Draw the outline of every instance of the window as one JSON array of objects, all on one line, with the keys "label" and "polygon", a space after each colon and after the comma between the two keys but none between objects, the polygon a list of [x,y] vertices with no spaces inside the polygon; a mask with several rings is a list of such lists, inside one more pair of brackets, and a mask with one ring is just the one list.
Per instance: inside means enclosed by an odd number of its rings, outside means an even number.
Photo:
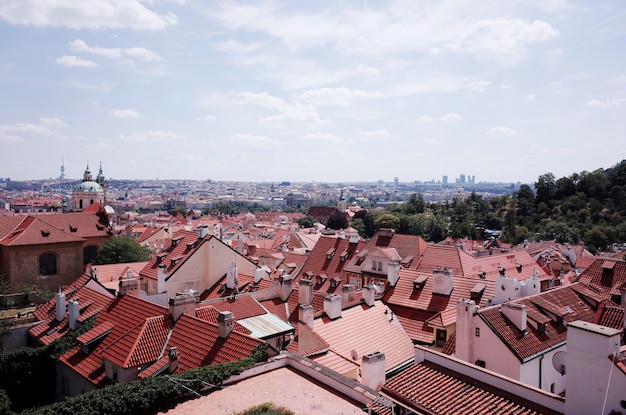
[{"label": "window", "polygon": [[550,391],[551,393],[555,393],[555,383],[552,383],[550,386]]},{"label": "window", "polygon": [[475,335],[476,337],[480,337],[480,329],[481,328],[477,327],[475,329]]},{"label": "window", "polygon": [[486,366],[486,362],[482,360],[477,360],[475,363],[475,365],[480,367],[485,368]]},{"label": "window", "polygon": [[39,274],[42,276],[51,276],[57,274],[57,260],[56,255],[51,253],[40,255],[39,260]]}]

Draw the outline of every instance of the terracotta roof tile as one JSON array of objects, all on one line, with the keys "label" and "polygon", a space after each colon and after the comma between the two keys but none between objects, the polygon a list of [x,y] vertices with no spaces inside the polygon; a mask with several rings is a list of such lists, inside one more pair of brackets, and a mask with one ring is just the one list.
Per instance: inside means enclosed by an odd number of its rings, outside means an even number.
[{"label": "terracotta roof tile", "polygon": [[626,282],[626,261],[614,259],[595,259],[581,274],[579,280],[582,283],[589,286],[598,292],[606,298],[620,295],[620,286]]}]

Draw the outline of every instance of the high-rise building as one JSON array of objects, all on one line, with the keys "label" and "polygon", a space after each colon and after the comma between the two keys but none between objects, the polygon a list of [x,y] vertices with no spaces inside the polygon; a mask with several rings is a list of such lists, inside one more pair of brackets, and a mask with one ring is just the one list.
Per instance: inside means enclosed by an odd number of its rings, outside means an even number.
[{"label": "high-rise building", "polygon": [[448,184],[448,177],[447,175],[443,175],[442,179],[442,183],[445,185],[446,184]]},{"label": "high-rise building", "polygon": [[459,180],[461,184],[465,184],[466,182],[466,178],[465,174],[461,174]]}]

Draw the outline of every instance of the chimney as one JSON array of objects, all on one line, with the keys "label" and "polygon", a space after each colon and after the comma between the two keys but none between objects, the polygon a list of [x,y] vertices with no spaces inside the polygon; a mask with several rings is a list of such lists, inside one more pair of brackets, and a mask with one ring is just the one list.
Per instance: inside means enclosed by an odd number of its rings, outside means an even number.
[{"label": "chimney", "polygon": [[235,289],[238,285],[239,281],[238,280],[238,274],[237,265],[233,264],[227,267],[226,289]]},{"label": "chimney", "polygon": [[473,363],[473,338],[475,335],[473,328],[473,317],[478,308],[473,300],[460,299],[457,305],[456,328],[456,339],[455,354],[457,358],[467,362]]},{"label": "chimney", "polygon": [[522,291],[522,297],[531,296],[529,295],[539,294],[541,290],[541,285],[539,280],[535,274],[533,274],[527,279],[526,279],[521,287]]},{"label": "chimney", "polygon": [[400,265],[400,261],[396,260],[391,260],[388,265],[387,268],[387,278],[390,286],[394,287],[399,278],[399,274],[401,263]]},{"label": "chimney", "polygon": [[379,352],[376,352],[368,354],[362,356],[361,367],[361,384],[377,391],[381,389],[385,382],[385,357],[384,353]]},{"label": "chimney", "polygon": [[165,284],[167,276],[166,269],[166,265],[164,264],[159,264],[158,266],[157,287],[157,294],[165,293],[166,291],[166,284]]},{"label": "chimney", "polygon": [[98,275],[99,277],[98,269],[96,267],[92,267],[91,272],[91,276],[94,280],[98,281]]},{"label": "chimney", "polygon": [[502,304],[500,309],[501,313],[505,315],[521,332],[525,332],[527,328],[527,313],[526,306],[522,304],[507,302]]},{"label": "chimney", "polygon": [[288,274],[284,275],[279,276],[280,290],[279,296],[282,301],[287,301],[292,291],[293,285],[293,277]]},{"label": "chimney", "polygon": [[267,274],[267,271],[263,268],[256,268],[254,272],[254,284],[258,284]]},{"label": "chimney", "polygon": [[306,305],[300,304],[298,307],[298,318],[300,322],[307,324],[313,331],[314,325],[314,311],[312,305]]},{"label": "chimney", "polygon": [[56,320],[60,322],[65,318],[66,312],[66,298],[65,294],[60,291],[56,294]]},{"label": "chimney", "polygon": [[450,295],[454,287],[453,271],[449,269],[445,268],[442,269],[436,268],[433,271],[433,294],[438,294],[448,296]]},{"label": "chimney", "polygon": [[139,294],[139,281],[135,278],[127,278],[125,279],[121,279],[119,282],[118,297],[121,297],[127,294],[129,295],[138,296]]},{"label": "chimney", "polygon": [[194,293],[181,293],[169,299],[169,306],[170,314],[175,322],[183,313],[194,315],[194,311],[199,301],[199,296]]},{"label": "chimney", "polygon": [[172,374],[178,369],[180,363],[179,362],[180,353],[177,347],[170,347],[170,348],[168,352],[169,364],[169,373]]},{"label": "chimney", "polygon": [[69,328],[72,330],[76,330],[78,327],[78,321],[77,321],[80,316],[79,302],[76,300],[74,300],[69,302]]},{"label": "chimney", "polygon": [[351,234],[349,237],[349,243],[351,244],[355,244],[359,242],[360,238],[358,234]]},{"label": "chimney", "polygon": [[308,305],[312,304],[313,298],[313,283],[310,279],[301,278],[298,283],[299,286],[298,291],[298,303],[302,305]]},{"label": "chimney", "polygon": [[355,286],[351,284],[344,284],[342,287],[342,307],[344,307],[354,302],[355,298]]},{"label": "chimney", "polygon": [[235,319],[233,313],[229,311],[223,311],[219,312],[218,319],[218,336],[223,339],[227,338],[232,331]]},{"label": "chimney", "polygon": [[506,276],[501,272],[499,276],[496,277],[494,285],[495,295],[493,299],[492,304],[501,304],[516,298],[520,297],[519,283],[516,279]]},{"label": "chimney", "polygon": [[334,294],[329,294],[324,299],[324,311],[330,320],[334,320],[341,317],[342,312],[342,308],[341,303],[342,297],[338,295]]},{"label": "chimney", "polygon": [[208,234],[208,226],[206,225],[201,225],[198,227],[199,235],[199,239],[201,239],[205,238]]},{"label": "chimney", "polygon": [[376,289],[375,285],[371,284],[368,284],[363,287],[362,292],[362,297],[365,304],[370,307],[374,306],[375,302]]},{"label": "chimney", "polygon": [[623,408],[623,390],[616,386],[624,384],[616,381],[615,374],[611,377],[612,372],[621,373],[618,368],[613,367],[616,363],[615,358],[620,358],[620,339],[623,329],[616,329],[578,320],[567,324],[567,346],[565,364],[567,391],[564,414],[581,414],[600,413],[599,408],[607,408],[603,413],[608,414],[610,409]]},{"label": "chimney", "polygon": [[127,278],[130,279],[134,278],[134,271],[131,269],[130,268],[127,272]]}]

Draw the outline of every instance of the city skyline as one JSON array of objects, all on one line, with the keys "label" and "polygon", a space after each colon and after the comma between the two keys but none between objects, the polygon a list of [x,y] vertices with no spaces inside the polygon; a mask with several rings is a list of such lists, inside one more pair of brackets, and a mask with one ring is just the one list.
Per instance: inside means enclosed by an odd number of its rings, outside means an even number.
[{"label": "city skyline", "polygon": [[66,178],[80,179],[87,164],[96,172],[101,161],[106,176],[118,179],[177,179],[262,182],[323,182],[426,181],[475,176],[477,182],[533,183],[541,174],[552,172],[557,178],[586,170],[612,167],[624,157],[614,153],[626,143],[626,61],[620,51],[626,37],[626,5],[608,1],[544,1],[484,2],[456,1],[424,2],[390,1],[372,3],[347,1],[310,4],[283,2],[219,2],[208,5],[187,0],[125,1],[94,0],[75,3],[5,0],[0,3],[0,166],[0,176],[18,180],[58,177],[62,159]]}]

